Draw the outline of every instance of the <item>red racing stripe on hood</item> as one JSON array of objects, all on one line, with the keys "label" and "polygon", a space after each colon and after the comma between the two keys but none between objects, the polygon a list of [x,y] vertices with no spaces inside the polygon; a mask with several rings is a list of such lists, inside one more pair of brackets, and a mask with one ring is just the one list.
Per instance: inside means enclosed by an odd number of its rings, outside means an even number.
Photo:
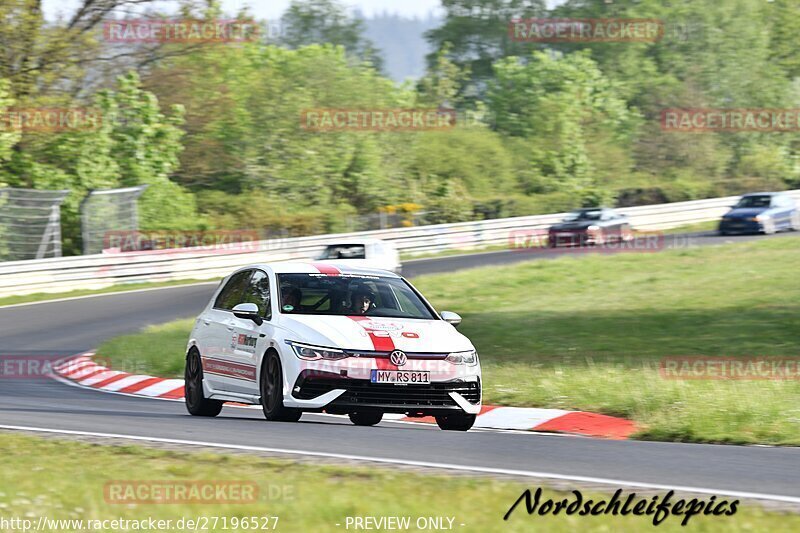
[{"label": "red racing stripe on hood", "polygon": [[[362,326],[369,336],[373,345],[375,351],[381,351],[390,352],[396,350],[392,339],[388,336],[380,336],[374,331]],[[397,370],[398,366],[391,364],[390,359],[375,358],[376,367],[380,370]],[[358,323],[358,322],[369,321],[371,318],[364,316],[349,316],[350,319]]]},{"label": "red racing stripe on hood", "polygon": [[341,271],[336,267],[332,265],[320,263],[312,263],[312,266],[317,269],[320,273],[325,274],[331,276],[336,276],[341,275]]}]

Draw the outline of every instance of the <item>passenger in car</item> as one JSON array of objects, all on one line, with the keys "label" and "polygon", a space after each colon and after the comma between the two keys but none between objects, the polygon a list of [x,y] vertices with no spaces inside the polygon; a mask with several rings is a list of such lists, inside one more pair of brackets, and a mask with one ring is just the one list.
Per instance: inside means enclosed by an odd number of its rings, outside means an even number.
[{"label": "passenger in car", "polygon": [[[302,292],[298,287],[289,286],[281,289],[282,300],[281,305],[282,309],[290,311],[298,309],[302,299]],[[291,309],[286,309],[288,305]]]}]

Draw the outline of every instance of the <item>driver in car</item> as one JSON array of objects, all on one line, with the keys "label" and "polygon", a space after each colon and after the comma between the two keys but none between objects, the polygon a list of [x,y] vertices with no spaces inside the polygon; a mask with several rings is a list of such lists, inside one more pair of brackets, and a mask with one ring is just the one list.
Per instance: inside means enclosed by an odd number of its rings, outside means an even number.
[{"label": "driver in car", "polygon": [[351,308],[352,312],[358,315],[364,315],[374,306],[375,296],[369,289],[360,289],[352,294],[351,301]]}]

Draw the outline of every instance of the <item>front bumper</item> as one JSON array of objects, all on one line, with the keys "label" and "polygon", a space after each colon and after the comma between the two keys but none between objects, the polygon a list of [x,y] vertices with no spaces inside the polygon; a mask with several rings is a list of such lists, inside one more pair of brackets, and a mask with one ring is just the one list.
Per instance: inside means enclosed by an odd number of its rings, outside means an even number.
[{"label": "front bumper", "polygon": [[459,412],[476,414],[480,411],[481,397],[481,384],[479,376],[442,382],[432,382],[428,384],[376,384],[364,379],[345,378],[333,373],[307,372],[300,373],[292,389],[292,400],[309,405],[316,399],[327,396],[333,391],[343,391],[333,400],[319,407],[330,413],[342,414],[375,410],[390,413],[402,413],[414,416],[421,416]]},{"label": "front bumper", "polygon": [[720,233],[733,234],[742,234],[759,233],[764,230],[762,223],[757,221],[750,221],[743,219],[723,219],[720,223],[718,228]]},{"label": "front bumper", "polygon": [[596,245],[598,241],[599,232],[577,231],[557,231],[548,233],[548,242],[550,247],[584,247]]}]

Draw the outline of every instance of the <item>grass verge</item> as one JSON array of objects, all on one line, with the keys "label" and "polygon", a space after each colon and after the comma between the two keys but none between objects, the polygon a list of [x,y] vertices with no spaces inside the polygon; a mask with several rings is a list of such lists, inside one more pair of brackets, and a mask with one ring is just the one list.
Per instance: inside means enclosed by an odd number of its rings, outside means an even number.
[{"label": "grass verge", "polygon": [[[546,407],[592,411],[633,419],[641,426],[639,438],[680,441],[738,443],[800,444],[800,383],[796,380],[667,380],[658,372],[661,359],[670,356],[746,357],[796,357],[800,352],[800,286],[796,272],[800,259],[800,238],[784,238],[647,254],[569,257],[420,277],[414,283],[438,309],[456,310],[465,318],[460,330],[473,340],[483,360],[486,404]],[[154,370],[178,377],[191,322],[183,321],[105,343],[99,353],[121,363],[131,358],[151,360]]]},{"label": "grass verge", "polygon": [[[134,446],[104,446],[2,433],[0,437],[0,453],[4,459],[3,475],[0,479],[0,507],[3,519],[27,519],[36,524],[40,518],[83,520],[172,520],[173,527],[179,519],[209,518],[209,530],[224,530],[221,526],[210,528],[212,521],[226,519],[227,531],[253,530],[249,527],[231,527],[236,519],[251,517],[278,517],[276,531],[344,531],[347,517],[410,516],[414,522],[418,517],[453,517],[453,529],[464,531],[528,531],[536,527],[549,531],[601,530],[606,531],[639,531],[652,525],[652,517],[639,516],[526,515],[523,502],[506,523],[502,517],[526,488],[536,489],[521,482],[421,474],[363,467],[327,466],[274,459],[161,450]],[[164,504],[131,502],[129,491],[111,491],[126,482],[143,482],[167,489],[183,482],[228,482],[257,488],[248,503],[208,501]],[[740,505],[734,516],[691,516],[689,527],[701,531],[796,531],[800,526],[799,516]],[[670,516],[658,528],[663,531],[685,531],[680,525],[682,517]],[[571,494],[545,489],[542,499],[573,498]],[[109,503],[106,497],[124,495],[126,503]],[[78,528],[49,526],[45,530],[74,531]],[[584,498],[609,499],[610,495],[584,494]]]},{"label": "grass verge", "polygon": [[115,293],[154,288],[185,285],[189,284],[211,282],[214,280],[175,280],[173,281],[147,283],[135,283],[119,284],[101,289],[90,289],[80,290],[58,293],[37,293],[25,295],[17,295],[0,298],[0,307],[10,305],[52,300],[66,298]]}]

